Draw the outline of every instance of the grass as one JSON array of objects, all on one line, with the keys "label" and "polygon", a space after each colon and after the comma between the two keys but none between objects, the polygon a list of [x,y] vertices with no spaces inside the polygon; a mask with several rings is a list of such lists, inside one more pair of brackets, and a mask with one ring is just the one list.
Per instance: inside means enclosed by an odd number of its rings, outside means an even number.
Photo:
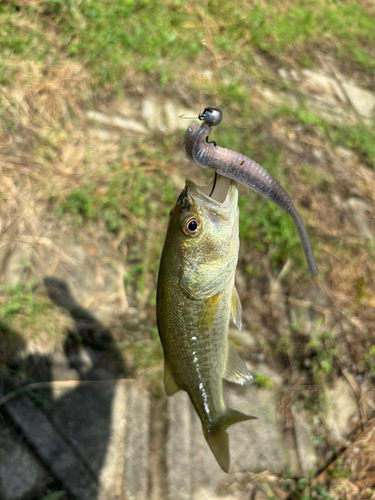
[{"label": "grass", "polygon": [[[122,164],[111,165],[97,174],[97,181],[93,175],[88,184],[68,191],[60,201],[57,211],[59,216],[70,213],[74,222],[80,224],[85,220],[102,220],[109,232],[117,232],[122,228],[129,237],[141,230],[147,230],[148,224],[155,216],[168,216],[170,204],[175,200],[174,184],[161,172],[151,176],[140,165],[136,163],[126,170]],[[164,210],[160,211],[160,204],[164,204]]]},{"label": "grass", "polygon": [[[197,4],[193,7],[179,0],[157,1],[114,0],[105,4],[99,0],[88,1],[42,0],[20,2],[8,0],[0,5],[0,49],[7,57],[20,56],[24,59],[41,62],[49,58],[54,58],[59,53],[79,61],[91,71],[95,88],[106,87],[121,89],[130,75],[149,75],[162,85],[181,79],[199,59],[201,50],[203,7]],[[373,27],[374,8],[354,1],[344,2],[315,0],[311,3],[300,0],[284,8],[279,3],[254,1],[251,5],[241,0],[233,8],[211,0],[208,11],[208,46],[214,43],[214,58],[227,61],[234,53],[246,72],[251,71],[254,49],[278,58],[286,53],[309,64],[313,64],[316,45],[330,46],[337,57],[346,62],[350,60],[366,71],[372,71],[375,67],[373,49],[375,38]]]},{"label": "grass", "polygon": [[[54,344],[64,336],[64,330],[69,323],[66,317],[55,310],[48,299],[46,293],[42,290],[38,288],[37,283],[31,281],[27,283],[17,283],[15,286],[5,285],[3,291],[0,295],[0,336],[1,340],[0,359],[9,355],[23,349],[25,341],[45,342],[45,348],[49,343],[52,349]],[[19,335],[17,332],[23,332]]]},{"label": "grass", "polygon": [[333,146],[340,146],[356,152],[369,167],[375,168],[375,126],[370,124],[368,125],[363,124],[334,126],[327,123],[324,119],[302,107],[293,109],[282,106],[273,111],[275,117],[281,117],[285,119],[290,123],[296,125],[302,125],[305,127],[312,127],[324,136],[325,139]]}]

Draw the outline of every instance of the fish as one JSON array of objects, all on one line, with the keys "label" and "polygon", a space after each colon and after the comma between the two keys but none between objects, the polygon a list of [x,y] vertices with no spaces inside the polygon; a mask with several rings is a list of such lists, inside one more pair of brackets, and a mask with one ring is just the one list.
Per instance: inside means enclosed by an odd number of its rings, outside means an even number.
[{"label": "fish", "polygon": [[158,330],[164,352],[164,384],[167,395],[171,396],[181,390],[187,392],[201,421],[204,435],[219,465],[225,472],[229,471],[230,462],[228,436],[226,430],[231,424],[255,418],[226,406],[223,400],[222,378],[241,385],[251,383],[253,378],[245,364],[228,342],[228,332],[230,316],[237,327],[241,328],[241,304],[234,284],[239,248],[238,223],[238,191],[236,182],[218,174],[217,179],[205,187],[198,186],[190,180],[186,180],[186,184],[170,214],[166,237],[161,257],[158,279],[156,308]]}]

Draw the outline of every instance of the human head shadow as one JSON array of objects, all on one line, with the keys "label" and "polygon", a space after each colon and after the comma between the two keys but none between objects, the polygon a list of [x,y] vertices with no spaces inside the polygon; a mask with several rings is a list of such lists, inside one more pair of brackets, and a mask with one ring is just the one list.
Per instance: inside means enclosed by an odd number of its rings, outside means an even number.
[{"label": "human head shadow", "polygon": [[[95,377],[95,370],[106,365],[106,369],[113,374],[113,378],[117,376],[125,377],[128,373],[121,355],[117,350],[110,330],[97,320],[93,314],[77,303],[68,286],[64,281],[53,277],[45,277],[44,284],[51,302],[68,312],[74,321],[74,328],[68,329],[66,339],[64,345],[64,350],[71,367],[80,373],[81,378],[87,379],[90,375]],[[83,346],[86,348],[86,362],[87,360],[87,354],[91,359],[92,365],[92,369],[87,371],[81,369],[84,361],[79,354]]]}]

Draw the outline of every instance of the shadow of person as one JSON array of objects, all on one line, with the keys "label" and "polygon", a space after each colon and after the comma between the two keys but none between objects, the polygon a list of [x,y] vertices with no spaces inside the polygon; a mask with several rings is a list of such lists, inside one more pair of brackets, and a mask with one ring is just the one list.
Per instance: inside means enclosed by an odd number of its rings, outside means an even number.
[{"label": "shadow of person", "polygon": [[5,321],[0,318],[0,397],[15,389],[21,381],[20,378],[21,373],[19,371],[20,366],[19,357],[19,353],[25,348],[25,342],[21,335],[17,333],[14,329],[10,328],[6,321]]},{"label": "shadow of person", "polygon": [[[27,382],[53,381],[48,391],[44,393],[42,402],[51,401],[53,404],[43,404],[35,414],[40,416],[41,420],[46,417],[53,427],[53,432],[58,434],[68,445],[77,462],[87,471],[86,478],[82,477],[82,484],[78,484],[81,478],[76,474],[73,482],[61,466],[62,459],[57,449],[55,456],[42,448],[47,445],[42,434],[38,436],[38,425],[34,426],[32,434],[27,428],[27,420],[17,419],[17,424],[29,441],[44,465],[72,496],[80,500],[86,497],[79,492],[84,490],[87,477],[91,477],[90,490],[90,500],[95,500],[102,490],[104,469],[111,466],[111,459],[117,457],[108,457],[108,443],[114,441],[113,408],[118,392],[117,379],[126,377],[128,372],[109,329],[99,322],[92,314],[77,303],[66,283],[53,277],[46,277],[44,283],[50,300],[57,306],[68,312],[74,320],[74,326],[68,330],[63,350],[58,351],[50,356],[33,356],[21,357],[24,344],[20,335],[12,332],[13,337],[19,341],[11,357],[5,364],[14,371],[22,364],[27,370]],[[18,402],[18,412],[28,412],[27,405],[23,408],[19,397]],[[35,402],[40,403],[35,397],[38,393],[33,392],[32,398]],[[15,386],[9,383],[6,390]],[[66,381],[62,385],[56,381]]]}]

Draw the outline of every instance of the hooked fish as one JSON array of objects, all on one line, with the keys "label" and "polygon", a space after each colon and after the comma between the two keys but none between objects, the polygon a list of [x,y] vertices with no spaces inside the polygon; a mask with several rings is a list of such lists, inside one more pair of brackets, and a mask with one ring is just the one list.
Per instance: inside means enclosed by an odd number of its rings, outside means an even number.
[{"label": "hooked fish", "polygon": [[239,245],[238,228],[238,194],[236,182],[218,174],[216,182],[203,189],[188,179],[170,215],[167,233],[160,264],[157,292],[157,324],[164,351],[164,384],[167,395],[171,396],[181,389],[187,392],[201,420],[204,435],[218,463],[225,472],[229,471],[229,446],[226,428],[232,424],[254,418],[227,407],[223,401],[222,388],[222,378],[241,385],[252,382],[252,377],[246,366],[228,342],[228,327],[231,316],[237,328],[241,328],[241,304],[234,284]]}]

